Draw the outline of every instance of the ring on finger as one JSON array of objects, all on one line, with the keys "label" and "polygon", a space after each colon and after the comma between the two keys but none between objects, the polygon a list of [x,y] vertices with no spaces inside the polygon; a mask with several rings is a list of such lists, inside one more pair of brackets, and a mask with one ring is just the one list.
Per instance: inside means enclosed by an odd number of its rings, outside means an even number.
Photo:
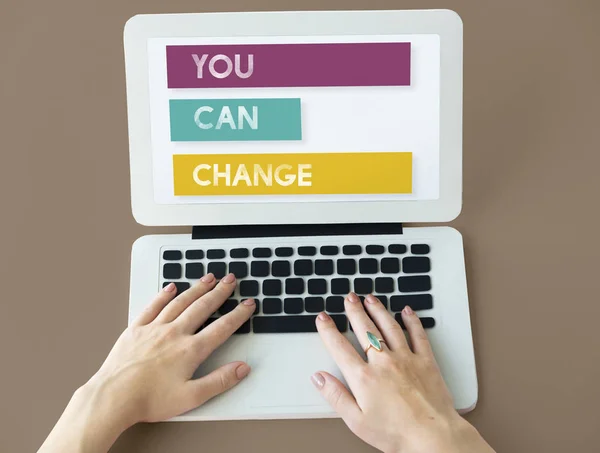
[{"label": "ring on finger", "polygon": [[379,338],[374,334],[369,331],[366,332],[367,339],[369,344],[368,345],[364,351],[366,355],[367,353],[371,348],[378,352],[381,352],[384,344],[386,343],[384,339]]}]

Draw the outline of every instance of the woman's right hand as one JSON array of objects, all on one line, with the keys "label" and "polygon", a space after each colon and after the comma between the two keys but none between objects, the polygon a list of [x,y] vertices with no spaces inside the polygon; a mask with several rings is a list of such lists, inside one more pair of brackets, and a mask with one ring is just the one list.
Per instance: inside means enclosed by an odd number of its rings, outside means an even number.
[{"label": "woman's right hand", "polygon": [[444,382],[436,362],[429,341],[417,315],[407,306],[401,314],[409,335],[410,347],[400,326],[379,300],[372,295],[366,296],[364,306],[356,295],[352,293],[345,300],[346,314],[364,350],[368,347],[367,330],[385,341],[380,352],[371,347],[367,352],[367,363],[337,329],[330,317],[322,312],[317,319],[317,327],[322,340],[343,374],[352,393],[335,377],[323,371],[315,373],[312,378],[313,383],[353,432],[364,441],[386,453],[447,453],[494,452],[471,425],[455,411],[451,395]]}]

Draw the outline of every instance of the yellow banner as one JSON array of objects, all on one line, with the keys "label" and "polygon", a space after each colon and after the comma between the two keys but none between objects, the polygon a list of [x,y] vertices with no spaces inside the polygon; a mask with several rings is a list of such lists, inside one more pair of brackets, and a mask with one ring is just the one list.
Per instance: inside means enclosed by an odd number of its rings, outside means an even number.
[{"label": "yellow banner", "polygon": [[412,152],[358,152],[353,153],[249,154],[231,154],[173,155],[174,196],[221,195],[288,195],[341,194],[405,194],[412,193]]}]

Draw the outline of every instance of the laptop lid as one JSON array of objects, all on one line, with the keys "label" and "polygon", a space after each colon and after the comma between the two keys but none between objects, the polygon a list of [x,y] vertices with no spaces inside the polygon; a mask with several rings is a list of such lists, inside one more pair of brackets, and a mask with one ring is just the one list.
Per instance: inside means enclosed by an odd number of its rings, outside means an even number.
[{"label": "laptop lid", "polygon": [[406,222],[437,222],[453,220],[461,210],[462,182],[462,20],[450,10],[402,11],[276,12],[139,15],[128,20],[124,32],[130,155],[132,212],[138,222],[145,225],[203,225]]}]

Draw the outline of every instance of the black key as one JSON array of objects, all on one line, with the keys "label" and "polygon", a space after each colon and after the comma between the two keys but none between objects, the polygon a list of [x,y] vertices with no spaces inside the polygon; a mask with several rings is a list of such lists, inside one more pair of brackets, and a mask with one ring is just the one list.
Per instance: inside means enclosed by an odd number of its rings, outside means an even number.
[{"label": "black key", "polygon": [[404,273],[426,273],[430,272],[431,268],[430,259],[427,257],[407,257],[402,260],[402,264]]},{"label": "black key", "polygon": [[[425,329],[433,328],[435,325],[435,319],[430,317],[422,317],[424,318],[420,318],[422,324]],[[406,330],[406,328],[402,320],[400,312],[395,315],[395,320],[399,323],[402,328],[402,329]]]},{"label": "black key", "polygon": [[384,254],[385,250],[384,246],[380,245],[368,245],[367,247],[366,245],[366,250],[367,254],[372,255],[379,255]]},{"label": "black key", "polygon": [[394,254],[403,254],[407,252],[407,246],[403,244],[391,244],[393,245],[389,245],[388,249],[389,253]]},{"label": "black key", "polygon": [[374,274],[378,272],[378,263],[376,259],[372,258],[364,258],[359,260],[359,270],[360,274]]},{"label": "black key", "polygon": [[175,263],[168,263],[163,266],[163,278],[171,280],[172,279],[180,279],[182,275],[182,268],[181,264]]},{"label": "black key", "polygon": [[269,275],[270,269],[269,262],[267,261],[253,261],[251,264],[251,275],[255,277],[265,277]]},{"label": "black key", "polygon": [[287,314],[301,314],[304,310],[304,302],[302,298],[285,298],[284,301],[284,312]]},{"label": "black key", "polygon": [[356,278],[354,281],[354,291],[358,294],[368,294],[372,292],[373,290],[373,283],[372,279],[368,278]]},{"label": "black key", "polygon": [[410,306],[414,311],[430,309],[433,308],[433,302],[431,294],[415,294],[413,295],[397,295],[391,297],[391,310],[395,312],[399,312],[403,310],[406,305]]},{"label": "black key", "polygon": [[382,273],[391,274],[395,274],[399,273],[400,269],[400,262],[398,258],[390,257],[392,258],[383,258],[381,261],[381,271]]},{"label": "black key", "polygon": [[362,252],[362,247],[359,245],[347,245],[342,247],[343,254],[348,255],[360,255]]},{"label": "black key", "polygon": [[318,294],[316,295],[325,294],[327,291],[327,281],[324,279],[312,279],[308,280],[308,293],[311,294]]},{"label": "black key", "polygon": [[234,274],[238,280],[247,277],[248,275],[248,267],[246,262],[240,262],[242,261],[238,262],[231,262],[229,265],[229,272]]},{"label": "black key", "polygon": [[256,315],[260,314],[260,300],[258,299],[254,299],[255,303],[255,310],[252,316],[256,316]]},{"label": "black key", "polygon": [[235,249],[231,249],[230,251],[230,255],[232,258],[236,258],[238,259],[242,258],[246,258],[250,255],[248,249],[244,248],[237,248]]},{"label": "black key", "polygon": [[291,269],[290,262],[286,261],[272,261],[272,267],[271,272],[273,276],[278,277],[287,277],[291,275]]},{"label": "black key", "polygon": [[248,320],[237,330],[233,333],[236,334],[246,334],[250,332],[250,320]]},{"label": "black key", "polygon": [[185,275],[187,279],[197,279],[201,278],[204,274],[204,265],[201,263],[188,263],[186,266],[186,270]]},{"label": "black key", "polygon": [[304,293],[304,280],[300,278],[290,278],[285,280],[285,285],[286,293],[295,295]]},{"label": "black key", "polygon": [[236,308],[238,304],[238,300],[234,299],[228,299],[219,307],[218,312],[223,315],[224,315],[230,312]]},{"label": "black key", "polygon": [[324,310],[325,306],[324,303],[324,299],[321,297],[307,297],[305,300],[305,310],[309,313],[318,313]]},{"label": "black key", "polygon": [[203,259],[204,257],[204,251],[202,250],[189,250],[187,251],[186,252],[186,259],[191,260],[196,260]]},{"label": "black key", "polygon": [[387,308],[388,306],[388,296],[382,295],[377,295],[374,297],[377,297],[383,305]]},{"label": "black key", "polygon": [[[263,314],[278,314],[282,312],[282,303],[281,299],[277,298],[264,298],[263,301]],[[257,319],[261,319],[259,318],[255,318],[255,323]]]},{"label": "black key", "polygon": [[326,311],[332,313],[343,313],[345,309],[344,304],[344,298],[341,296],[329,296],[326,300]]},{"label": "black key", "polygon": [[324,259],[319,259],[315,261],[315,274],[318,275],[332,275],[334,271],[334,265],[332,260]]},{"label": "black key", "polygon": [[316,247],[310,246],[301,246],[303,247],[298,247],[298,254],[301,256],[312,256],[316,255]]},{"label": "black key", "polygon": [[[254,318],[253,323],[253,331],[256,333],[289,333],[312,332],[316,332],[316,315],[292,315],[288,316],[267,316]],[[340,332],[346,332],[348,325],[346,315],[335,315],[330,315]]]},{"label": "black key", "polygon": [[251,280],[242,280],[239,287],[240,289],[240,295],[243,297],[256,297],[259,293],[259,285],[257,281]]},{"label": "black key", "polygon": [[272,252],[270,248],[254,248],[253,251],[253,257],[260,258],[267,258],[272,256]]},{"label": "black key", "polygon": [[277,296],[281,295],[282,291],[282,285],[280,280],[269,279],[264,281],[263,282],[263,294],[267,296]]},{"label": "black key", "polygon": [[295,275],[302,276],[307,276],[313,274],[313,261],[305,259],[301,259],[294,262],[294,271]]},{"label": "black key", "polygon": [[422,276],[398,277],[398,288],[400,292],[425,292],[431,290],[431,278],[427,275]]},{"label": "black key", "polygon": [[428,254],[430,251],[430,246],[426,244],[415,244],[411,246],[411,252],[414,254],[422,255],[424,254]]},{"label": "black key", "polygon": [[163,259],[168,261],[172,261],[181,260],[183,256],[181,251],[177,250],[169,250],[163,252]]},{"label": "black key", "polygon": [[[177,294],[180,294],[190,288],[190,284],[186,282],[174,282],[176,286],[177,290]],[[167,286],[167,285],[172,282],[164,282],[163,284],[163,288]]]},{"label": "black key", "polygon": [[215,275],[216,279],[219,279],[223,278],[226,274],[226,263],[222,262],[212,262],[214,263],[209,263],[207,269],[208,273],[212,273]]},{"label": "black key", "polygon": [[390,293],[394,292],[394,281],[392,278],[388,277],[379,277],[375,279],[375,291],[379,293]]},{"label": "black key", "polygon": [[207,259],[221,259],[225,258],[225,251],[221,249],[211,249],[207,251]]},{"label": "black key", "polygon": [[338,259],[337,262],[337,273],[341,275],[352,275],[356,274],[356,261],[353,259]]},{"label": "black key", "polygon": [[350,283],[348,279],[344,278],[335,278],[331,280],[331,294],[340,294],[347,295],[350,291]]},{"label": "black key", "polygon": [[293,249],[290,247],[279,247],[275,249],[275,255],[279,257],[289,257],[293,255]]},{"label": "black key", "polygon": [[337,246],[323,246],[320,248],[320,252],[322,255],[329,256],[337,255],[339,252],[339,247]]}]

